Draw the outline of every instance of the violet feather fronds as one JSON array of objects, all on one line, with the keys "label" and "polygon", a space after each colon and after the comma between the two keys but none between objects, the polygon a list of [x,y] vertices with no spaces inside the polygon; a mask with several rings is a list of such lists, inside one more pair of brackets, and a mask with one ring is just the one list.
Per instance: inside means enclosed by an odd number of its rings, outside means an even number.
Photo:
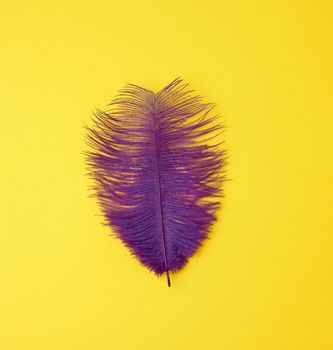
[{"label": "violet feather fronds", "polygon": [[224,151],[214,139],[222,130],[218,115],[212,115],[213,103],[202,103],[202,98],[187,89],[188,84],[185,84],[178,78],[157,93],[129,83],[113,101],[108,111],[96,110],[93,127],[88,128],[88,142],[92,149],[88,154],[88,164],[94,183],[93,188],[107,223],[140,262],[150,270],[159,276],[166,272],[168,284],[170,287],[170,272],[176,272],[183,267],[205,239],[216,217],[222,190],[221,186],[224,179],[223,167],[225,163]]}]

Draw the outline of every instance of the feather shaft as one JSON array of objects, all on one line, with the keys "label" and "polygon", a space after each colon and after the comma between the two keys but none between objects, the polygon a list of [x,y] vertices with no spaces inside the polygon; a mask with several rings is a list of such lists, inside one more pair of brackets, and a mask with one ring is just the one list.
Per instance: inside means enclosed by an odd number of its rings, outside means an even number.
[{"label": "feather shaft", "polygon": [[156,178],[156,187],[158,207],[158,219],[160,232],[162,241],[164,261],[168,287],[171,287],[171,283],[170,278],[168,262],[166,247],[165,228],[164,226],[163,211],[161,196],[161,181],[160,176],[159,153],[159,138],[157,130],[156,115],[156,98],[155,94],[152,95],[153,103],[153,128],[155,151],[156,157],[155,155]]}]

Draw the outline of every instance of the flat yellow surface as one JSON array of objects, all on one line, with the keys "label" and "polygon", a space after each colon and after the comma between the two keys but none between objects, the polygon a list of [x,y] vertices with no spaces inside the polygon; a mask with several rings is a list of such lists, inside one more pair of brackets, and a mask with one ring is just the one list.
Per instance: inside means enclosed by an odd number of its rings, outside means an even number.
[{"label": "flat yellow surface", "polygon": [[[274,350],[333,350],[332,316],[333,170],[333,134],[332,69],[333,1],[146,1],[61,1],[6,1],[1,4],[0,21],[1,182],[0,259],[0,349],[5,350]],[[160,89],[179,74],[209,100],[217,103],[227,128],[223,136],[230,154],[228,175],[232,180],[225,185],[226,198],[210,239],[181,273],[172,276],[173,288],[167,288],[165,278],[158,279],[137,263],[119,241],[110,237],[108,228],[101,225],[101,218],[95,199],[88,198],[90,182],[85,175],[83,125],[88,122],[95,106],[104,107],[125,83],[130,82],[155,90]]]}]

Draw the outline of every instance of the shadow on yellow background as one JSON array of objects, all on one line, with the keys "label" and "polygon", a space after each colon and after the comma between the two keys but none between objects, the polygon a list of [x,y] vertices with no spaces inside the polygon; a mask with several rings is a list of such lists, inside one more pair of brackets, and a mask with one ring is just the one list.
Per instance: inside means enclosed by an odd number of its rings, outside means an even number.
[{"label": "shadow on yellow background", "polygon": [[[1,54],[0,58],[1,144],[0,299],[0,347],[4,350],[82,350],[138,349],[276,350],[328,350],[333,348],[332,323],[332,176],[332,109],[332,25],[333,5],[332,1],[164,1],[137,1],[53,2],[8,2],[3,4],[0,16]],[[82,153],[85,149],[82,126],[88,122],[95,106],[104,107],[127,81],[158,91],[179,74],[195,89],[216,103],[227,127],[224,137],[230,156],[228,175],[233,181],[226,183],[223,207],[210,239],[183,271],[173,277],[173,287],[168,289],[164,278],[158,279],[137,263],[119,241],[109,237],[109,230],[101,224],[101,217],[95,200],[88,198],[88,181]]]}]

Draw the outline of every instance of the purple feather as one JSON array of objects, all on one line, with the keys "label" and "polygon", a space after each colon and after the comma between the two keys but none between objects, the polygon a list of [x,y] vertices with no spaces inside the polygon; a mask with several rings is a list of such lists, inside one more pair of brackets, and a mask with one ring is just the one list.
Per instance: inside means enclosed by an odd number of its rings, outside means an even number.
[{"label": "purple feather", "polygon": [[106,111],[96,110],[93,128],[88,128],[88,142],[93,149],[88,154],[88,163],[90,174],[94,180],[94,189],[107,223],[141,263],[158,275],[166,273],[169,287],[170,283],[169,273],[181,269],[202,243],[216,218],[215,214],[219,206],[218,198],[222,196],[221,186],[224,179],[223,167],[225,163],[224,151],[220,149],[220,145],[212,142],[222,129],[218,115],[210,115],[213,105],[209,103],[202,103],[202,98],[187,90],[187,85],[178,78],[157,93],[132,84],[127,85],[110,105],[110,110]]}]

